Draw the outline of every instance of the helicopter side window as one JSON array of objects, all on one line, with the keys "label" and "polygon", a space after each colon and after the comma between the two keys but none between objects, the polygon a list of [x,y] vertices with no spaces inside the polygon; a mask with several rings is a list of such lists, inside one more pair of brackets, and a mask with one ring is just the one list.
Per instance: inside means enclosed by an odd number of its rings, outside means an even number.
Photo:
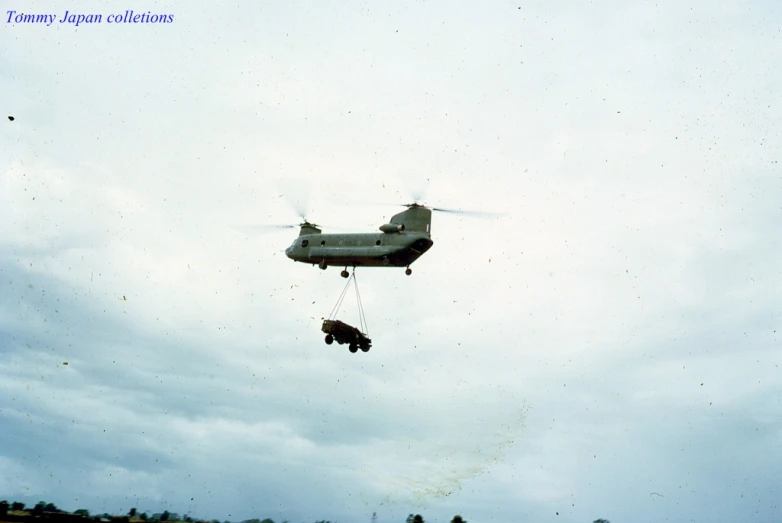
[{"label": "helicopter side window", "polygon": [[325,242],[326,244],[325,240],[323,241],[321,241],[321,246],[325,246]]},{"label": "helicopter side window", "polygon": [[308,245],[308,240],[303,240],[301,246],[303,247],[307,247]]},{"label": "helicopter side window", "polygon": [[376,244],[378,247],[381,243],[381,241],[379,240],[378,241],[377,239]]}]

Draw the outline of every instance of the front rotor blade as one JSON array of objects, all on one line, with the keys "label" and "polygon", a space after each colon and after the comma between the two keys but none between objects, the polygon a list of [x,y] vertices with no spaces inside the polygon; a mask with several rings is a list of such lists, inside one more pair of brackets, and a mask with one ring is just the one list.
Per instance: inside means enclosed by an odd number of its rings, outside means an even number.
[{"label": "front rotor blade", "polygon": [[268,233],[285,229],[294,229],[300,227],[297,225],[232,225],[231,228],[240,233],[253,235],[258,234]]},{"label": "front rotor blade", "polygon": [[288,205],[301,219],[306,220],[305,216],[309,213],[309,201],[311,193],[311,184],[305,180],[290,178],[279,178],[275,180],[277,186],[281,193],[280,197],[284,199]]}]

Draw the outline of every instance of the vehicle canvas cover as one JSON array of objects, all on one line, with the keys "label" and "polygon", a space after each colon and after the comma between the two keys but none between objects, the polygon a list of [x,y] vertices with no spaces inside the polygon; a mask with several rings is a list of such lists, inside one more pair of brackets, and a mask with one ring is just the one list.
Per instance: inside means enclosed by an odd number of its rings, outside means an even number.
[{"label": "vehicle canvas cover", "polygon": [[372,342],[358,329],[338,320],[324,320],[322,327],[322,332],[333,335],[339,343],[348,343],[352,341],[360,343],[364,340],[367,344]]},{"label": "vehicle canvas cover", "polygon": [[360,330],[341,321],[337,320],[324,320],[322,327],[322,331],[326,333],[335,334],[352,334],[360,336],[365,336]]}]

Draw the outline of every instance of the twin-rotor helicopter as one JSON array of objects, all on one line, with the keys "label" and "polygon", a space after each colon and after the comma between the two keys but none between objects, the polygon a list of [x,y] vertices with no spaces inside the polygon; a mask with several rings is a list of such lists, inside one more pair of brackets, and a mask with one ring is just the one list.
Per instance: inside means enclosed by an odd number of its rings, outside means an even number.
[{"label": "twin-rotor helicopter", "polygon": [[316,265],[324,270],[330,266],[344,266],[340,276],[349,277],[347,267],[405,267],[407,276],[413,273],[409,266],[433,246],[431,235],[431,220],[432,210],[419,204],[409,204],[408,209],[393,216],[388,223],[381,225],[377,233],[323,234],[319,227],[306,221],[300,225],[300,235],[285,251],[286,255],[294,261]]},{"label": "twin-rotor helicopter", "polygon": [[405,268],[405,274],[412,275],[411,265],[434,245],[431,235],[432,211],[487,216],[499,216],[495,213],[475,212],[429,207],[416,202],[404,205],[407,209],[392,216],[389,221],[379,227],[379,232],[351,233],[324,233],[318,225],[311,223],[300,213],[304,222],[297,225],[277,226],[288,228],[300,227],[299,235],[285,251],[286,256],[293,261],[317,266],[324,270],[331,266],[342,267],[341,275],[344,279],[349,277],[348,267],[376,267]]}]

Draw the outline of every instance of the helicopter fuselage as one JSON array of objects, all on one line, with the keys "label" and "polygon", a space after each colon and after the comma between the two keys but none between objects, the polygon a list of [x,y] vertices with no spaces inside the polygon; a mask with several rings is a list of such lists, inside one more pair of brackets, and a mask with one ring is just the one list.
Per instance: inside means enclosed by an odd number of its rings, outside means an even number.
[{"label": "helicopter fuselage", "polygon": [[320,266],[323,270],[329,266],[376,267],[408,267],[432,247],[433,242],[426,232],[403,232],[385,233],[331,234],[316,233],[300,235],[285,252],[288,257],[295,261]]},{"label": "helicopter fuselage", "polygon": [[[412,274],[409,266],[432,247],[431,232],[431,210],[416,204],[410,204],[408,209],[393,216],[390,221],[380,227],[380,233],[325,234],[316,226],[307,222],[301,224],[299,237],[285,251],[287,256],[294,261],[316,265],[325,270],[328,266],[359,267],[407,267],[405,274]],[[346,269],[340,274],[345,278],[349,277]]]}]

